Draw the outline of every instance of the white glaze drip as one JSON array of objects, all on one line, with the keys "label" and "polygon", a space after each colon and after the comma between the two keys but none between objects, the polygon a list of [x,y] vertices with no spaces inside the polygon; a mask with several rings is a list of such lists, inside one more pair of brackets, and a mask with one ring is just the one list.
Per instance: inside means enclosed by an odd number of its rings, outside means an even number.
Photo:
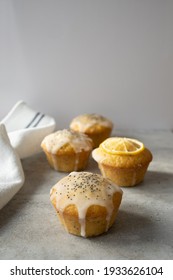
[{"label": "white glaze drip", "polygon": [[87,172],[71,172],[70,174],[62,179],[52,188],[51,193],[51,200],[55,200],[56,204],[56,208],[62,213],[68,205],[74,205],[77,207],[79,219],[79,222],[81,226],[81,236],[85,236],[85,229],[86,215],[88,208],[92,205],[99,205],[105,207],[107,211],[107,218],[106,216],[107,225],[106,230],[108,230],[109,225],[110,221],[113,211],[114,207],[112,198],[114,193],[119,192],[123,193],[119,187],[109,180],[104,178],[100,175]]},{"label": "white glaze drip", "polygon": [[76,153],[75,162],[74,170],[75,172],[78,168],[79,160],[79,155],[80,154]]},{"label": "white glaze drip", "polygon": [[71,130],[72,129],[76,127],[74,126],[77,126],[79,131],[84,132],[91,127],[97,124],[99,124],[106,127],[111,127],[113,126],[112,122],[102,116],[95,114],[86,114],[79,116],[73,119],[70,125]]},{"label": "white glaze drip", "polygon": [[45,137],[41,145],[45,145],[47,149],[47,151],[53,154],[56,154],[58,150],[68,143],[73,147],[76,153],[78,153],[82,151],[83,150],[91,150],[92,148],[92,140],[84,134],[82,133],[75,132],[65,129],[64,130],[60,130]]}]

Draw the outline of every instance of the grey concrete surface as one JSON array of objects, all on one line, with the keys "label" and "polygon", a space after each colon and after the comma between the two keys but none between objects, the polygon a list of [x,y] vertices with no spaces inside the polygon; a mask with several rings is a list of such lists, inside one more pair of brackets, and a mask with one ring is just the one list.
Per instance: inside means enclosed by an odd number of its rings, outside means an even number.
[{"label": "grey concrete surface", "polygon": [[[152,151],[154,157],[143,182],[138,186],[131,188],[123,188],[124,193],[122,203],[115,223],[111,229],[105,234],[92,238],[87,239],[74,236],[65,232],[58,220],[55,212],[49,200],[49,192],[51,187],[61,178],[67,174],[56,172],[50,168],[43,153],[37,155],[24,160],[22,162],[26,178],[25,184],[22,188],[8,204],[0,212],[0,259],[77,259],[127,259],[173,259],[173,133],[170,131],[118,131],[115,135],[128,136],[142,140],[148,148]],[[99,173],[97,165],[90,157],[89,165],[86,170]]]}]

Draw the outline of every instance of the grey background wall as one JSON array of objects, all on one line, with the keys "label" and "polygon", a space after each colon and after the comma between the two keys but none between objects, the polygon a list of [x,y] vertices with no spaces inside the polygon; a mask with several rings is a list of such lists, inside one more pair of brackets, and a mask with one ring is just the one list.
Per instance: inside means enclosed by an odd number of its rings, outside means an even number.
[{"label": "grey background wall", "polygon": [[0,0],[0,116],[0,120],[18,100],[23,99],[34,108],[54,116],[57,121],[57,127],[62,128],[68,126],[70,119],[79,114],[95,112],[104,115],[113,120],[115,127],[125,129],[173,129],[173,13],[173,0],[167,0]]}]

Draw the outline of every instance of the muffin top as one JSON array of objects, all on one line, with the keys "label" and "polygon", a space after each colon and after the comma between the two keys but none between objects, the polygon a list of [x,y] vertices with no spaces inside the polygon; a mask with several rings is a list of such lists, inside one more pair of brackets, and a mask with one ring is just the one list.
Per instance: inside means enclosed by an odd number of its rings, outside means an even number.
[{"label": "muffin top", "polygon": [[84,150],[84,151],[88,151],[92,150],[93,144],[91,139],[86,135],[80,132],[76,132],[66,129],[62,130],[59,130],[45,137],[42,142],[41,145],[42,148],[53,154],[61,153],[67,153],[73,151],[77,152],[78,153]]},{"label": "muffin top", "polygon": [[87,132],[91,132],[97,130],[101,130],[105,127],[111,128],[112,130],[113,124],[111,121],[104,117],[100,115],[96,114],[82,114],[84,115],[80,115],[74,118],[70,124],[70,128],[76,131],[80,131],[84,133]]},{"label": "muffin top", "polygon": [[[87,213],[88,209],[92,206],[97,205],[105,207],[107,211],[107,221],[110,221],[111,216],[114,208],[113,199],[113,195],[118,192],[122,194],[122,190],[116,185],[111,181],[102,177],[101,175],[88,172],[71,172],[70,174],[62,179],[54,186],[52,188],[50,192],[50,199],[53,204],[57,210],[63,212],[67,207],[71,205],[75,205],[77,209],[77,213],[72,213],[77,215],[81,223],[81,235],[85,237],[85,220]],[[91,213],[93,216],[93,208]],[[74,212],[74,208],[70,208],[73,209]]]},{"label": "muffin top", "polygon": [[92,157],[99,163],[116,167],[121,168],[133,168],[138,167],[142,165],[148,164],[152,159],[152,155],[150,151],[145,147],[143,143],[135,139],[128,138],[124,137],[111,137],[102,142],[99,147],[92,151]]}]

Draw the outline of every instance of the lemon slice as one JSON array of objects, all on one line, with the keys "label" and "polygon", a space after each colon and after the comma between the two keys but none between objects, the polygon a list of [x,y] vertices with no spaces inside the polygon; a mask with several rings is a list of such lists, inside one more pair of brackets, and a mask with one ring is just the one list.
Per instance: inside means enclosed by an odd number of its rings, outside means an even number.
[{"label": "lemon slice", "polygon": [[115,155],[135,155],[139,153],[143,150],[144,150],[144,144],[141,142],[135,139],[118,137],[112,137],[105,140],[105,141],[100,144],[100,147],[107,153]]}]

